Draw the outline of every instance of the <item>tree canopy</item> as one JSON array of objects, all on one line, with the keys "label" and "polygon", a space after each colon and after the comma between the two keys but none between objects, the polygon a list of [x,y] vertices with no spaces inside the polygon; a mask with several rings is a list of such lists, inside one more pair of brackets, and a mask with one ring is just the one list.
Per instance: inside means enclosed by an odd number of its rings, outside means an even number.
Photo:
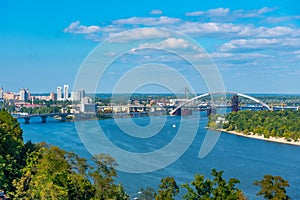
[{"label": "tree canopy", "polygon": [[211,173],[211,175],[215,178],[211,179],[205,179],[204,175],[195,174],[195,179],[191,182],[191,186],[187,183],[183,184],[182,187],[186,189],[187,193],[183,196],[183,199],[189,200],[210,199],[217,200],[230,199],[234,200],[241,199],[245,199],[244,195],[243,195],[242,191],[237,188],[236,185],[240,183],[240,181],[234,178],[229,179],[228,183],[222,176],[224,172],[213,169]]},{"label": "tree canopy", "polygon": [[176,183],[175,179],[172,177],[166,177],[162,179],[161,180],[161,184],[159,185],[159,189],[157,194],[155,194],[155,199],[158,200],[173,200],[175,196],[179,193],[179,188]]},{"label": "tree canopy", "polygon": [[33,146],[29,141],[27,144],[23,144],[22,131],[17,120],[13,118],[10,114],[5,111],[1,110],[0,113],[0,172],[0,179],[1,189],[8,191],[13,191],[14,187],[12,184],[13,180],[18,178],[22,175],[20,171],[26,164],[26,155],[35,148]]},{"label": "tree canopy", "polygon": [[262,135],[266,138],[273,137],[282,137],[289,141],[293,140],[297,142],[300,137],[300,111],[284,110],[286,111],[272,111],[274,112],[266,111],[241,111],[229,113],[226,117],[227,123],[224,123],[223,128],[229,131],[233,131],[233,130],[247,134],[255,134]]},{"label": "tree canopy", "polygon": [[115,184],[113,179],[116,175],[115,164],[114,160],[110,156],[102,154],[94,157],[94,165],[88,165],[85,159],[81,158],[72,152],[67,152],[55,146],[48,145],[44,143],[39,145],[38,150],[33,152],[28,158],[26,167],[22,169],[22,177],[14,182],[16,190],[12,196],[17,199],[39,199],[43,200],[52,199],[92,199],[116,199],[120,200],[128,198],[121,185]]},{"label": "tree canopy", "polygon": [[290,198],[286,193],[286,187],[289,187],[289,183],[281,177],[279,176],[265,175],[263,179],[259,181],[255,181],[253,184],[261,187],[261,189],[257,194],[257,196],[262,196],[266,199],[273,200],[279,200],[277,199],[284,200],[289,200]]}]

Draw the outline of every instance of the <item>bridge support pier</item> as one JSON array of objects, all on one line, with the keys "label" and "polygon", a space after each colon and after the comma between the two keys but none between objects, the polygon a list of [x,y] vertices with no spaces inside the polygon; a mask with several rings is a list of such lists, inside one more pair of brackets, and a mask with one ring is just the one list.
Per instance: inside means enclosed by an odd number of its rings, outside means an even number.
[{"label": "bridge support pier", "polygon": [[46,123],[47,116],[41,116],[42,122],[42,123]]},{"label": "bridge support pier", "polygon": [[180,116],[181,114],[182,109],[180,107],[178,110],[177,109],[173,115]]},{"label": "bridge support pier", "polygon": [[25,120],[25,124],[29,124],[31,118],[29,117],[25,117],[24,120]]},{"label": "bridge support pier", "polygon": [[62,119],[59,121],[64,122],[66,121],[66,116],[62,115],[61,118]]}]

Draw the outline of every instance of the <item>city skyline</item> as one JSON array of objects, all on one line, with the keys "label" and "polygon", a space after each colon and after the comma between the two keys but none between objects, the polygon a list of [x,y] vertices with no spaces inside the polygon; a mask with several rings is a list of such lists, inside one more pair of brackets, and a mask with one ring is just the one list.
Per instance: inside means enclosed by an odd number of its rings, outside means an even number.
[{"label": "city skyline", "polygon": [[62,101],[81,102],[86,96],[86,94],[84,88],[74,91],[69,91],[69,85],[64,83],[63,87],[59,86],[56,89],[56,93],[52,91],[49,91],[45,93],[33,93],[27,88],[20,88],[19,92],[9,91],[5,91],[0,85],[0,103],[13,101],[18,102],[24,103],[25,102],[31,102],[33,105],[35,100],[44,100],[48,101],[53,100]]},{"label": "city skyline", "polygon": [[[62,2],[54,1],[46,5],[40,2],[1,2],[0,15],[0,43],[0,62],[1,70],[0,85],[6,91],[15,91],[21,88],[28,88],[37,93],[42,93],[55,90],[57,86],[67,83],[72,87],[81,64],[89,53],[101,42],[117,34],[122,35],[123,31],[135,28],[153,27],[170,29],[181,32],[194,39],[205,49],[216,64],[222,76],[226,90],[244,93],[283,93],[300,94],[299,80],[300,72],[300,28],[299,21],[300,17],[299,4],[297,0],[255,2],[247,0],[240,3],[231,0],[220,2],[206,2],[191,1],[187,2],[181,1],[148,2],[134,1],[130,3],[117,0],[112,2],[104,2],[92,1],[88,4],[71,1]],[[184,44],[174,40],[172,44],[179,47]],[[103,93],[110,92],[109,88],[104,88]],[[119,63],[121,71],[123,68],[122,63]]]}]

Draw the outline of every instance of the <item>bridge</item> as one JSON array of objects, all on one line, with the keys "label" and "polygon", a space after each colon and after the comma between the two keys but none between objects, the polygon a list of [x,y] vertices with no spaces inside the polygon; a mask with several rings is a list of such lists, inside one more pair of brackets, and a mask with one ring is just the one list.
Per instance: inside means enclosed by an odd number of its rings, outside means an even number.
[{"label": "bridge", "polygon": [[25,124],[29,124],[31,118],[38,117],[40,117],[42,123],[46,123],[46,119],[49,117],[53,117],[52,118],[56,117],[60,118],[61,123],[66,121],[66,117],[71,114],[69,113],[54,113],[38,114],[29,114],[29,115],[17,113],[18,114],[12,114],[14,118],[19,119],[23,119],[25,120]]},{"label": "bridge", "polygon": [[196,100],[207,97],[207,96],[218,95],[224,95],[228,94],[235,95],[249,99],[255,102],[256,103],[260,104],[262,107],[267,109],[268,110],[272,110],[268,105],[260,100],[255,98],[248,95],[243,94],[236,92],[210,92],[212,93],[207,93],[197,96],[193,98],[189,99],[181,104],[177,106],[177,107],[170,111],[169,115],[173,115],[177,112],[183,107],[187,105]]}]

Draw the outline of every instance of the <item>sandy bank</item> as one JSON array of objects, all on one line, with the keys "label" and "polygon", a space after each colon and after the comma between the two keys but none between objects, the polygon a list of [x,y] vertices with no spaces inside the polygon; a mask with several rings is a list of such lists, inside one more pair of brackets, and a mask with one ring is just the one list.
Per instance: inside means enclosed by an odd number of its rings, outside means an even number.
[{"label": "sandy bank", "polygon": [[234,131],[228,131],[224,129],[217,129],[220,131],[240,136],[245,137],[256,139],[263,140],[267,141],[280,143],[285,144],[296,145],[300,146],[300,141],[294,142],[296,141],[288,141],[284,138],[280,138],[274,137],[266,138],[265,139],[263,135],[259,136],[261,135],[251,134],[249,135],[241,133]]}]

